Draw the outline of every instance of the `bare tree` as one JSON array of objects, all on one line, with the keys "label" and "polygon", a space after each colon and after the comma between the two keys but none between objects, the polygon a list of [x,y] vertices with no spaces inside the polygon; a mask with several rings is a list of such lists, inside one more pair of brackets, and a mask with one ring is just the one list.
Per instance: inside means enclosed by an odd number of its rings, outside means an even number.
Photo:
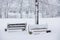
[{"label": "bare tree", "polygon": [[19,11],[20,15],[20,18],[22,18],[22,12],[23,0],[21,0],[20,6],[21,4],[20,9],[20,13]]},{"label": "bare tree", "polygon": [[0,18],[2,18],[2,0],[0,0]]}]

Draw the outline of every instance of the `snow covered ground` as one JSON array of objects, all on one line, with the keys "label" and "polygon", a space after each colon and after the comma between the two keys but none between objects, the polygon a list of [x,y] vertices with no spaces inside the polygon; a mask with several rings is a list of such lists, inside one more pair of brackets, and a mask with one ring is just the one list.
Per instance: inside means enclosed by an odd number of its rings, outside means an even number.
[{"label": "snow covered ground", "polygon": [[[39,24],[43,24],[47,23],[49,27],[49,29],[53,32],[49,33],[42,33],[38,35],[33,35],[35,34],[29,35],[27,29],[25,30],[27,31],[25,31],[21,32],[23,31],[19,32],[5,32],[4,30],[7,26],[7,24],[12,23],[19,23],[24,22],[28,24],[26,25],[34,24],[35,23],[34,19],[0,19],[0,40],[60,40],[60,18],[41,18],[39,22]],[[27,27],[28,29],[28,26]]]}]

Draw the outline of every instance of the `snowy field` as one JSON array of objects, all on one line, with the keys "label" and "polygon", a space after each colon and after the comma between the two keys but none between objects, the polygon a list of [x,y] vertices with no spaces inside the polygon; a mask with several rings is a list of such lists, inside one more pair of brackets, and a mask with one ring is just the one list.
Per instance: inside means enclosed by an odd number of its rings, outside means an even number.
[{"label": "snowy field", "polygon": [[[33,24],[35,23],[34,19],[0,19],[0,40],[60,40],[60,18],[42,18],[44,19],[41,18],[39,22],[39,24],[46,24],[47,22],[49,29],[53,32],[49,33],[42,33],[38,35],[33,35],[35,34],[29,35],[27,30],[28,26],[28,25]],[[27,26],[26,31],[25,31],[21,32],[23,31],[19,32],[5,32],[4,30],[7,26],[7,24],[12,23],[22,23],[20,22],[27,23]]]}]

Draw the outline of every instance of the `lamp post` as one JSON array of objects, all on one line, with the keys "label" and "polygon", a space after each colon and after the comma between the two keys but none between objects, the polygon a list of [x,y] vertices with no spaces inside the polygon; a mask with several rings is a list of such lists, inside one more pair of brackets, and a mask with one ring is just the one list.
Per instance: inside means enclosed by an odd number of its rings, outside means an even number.
[{"label": "lamp post", "polygon": [[36,13],[35,18],[36,24],[39,24],[39,0],[35,0],[35,15]]}]

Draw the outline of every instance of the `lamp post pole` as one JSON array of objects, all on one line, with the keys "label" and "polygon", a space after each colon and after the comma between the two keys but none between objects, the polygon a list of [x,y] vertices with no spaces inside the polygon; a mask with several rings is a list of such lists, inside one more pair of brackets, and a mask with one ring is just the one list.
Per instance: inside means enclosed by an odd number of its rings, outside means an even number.
[{"label": "lamp post pole", "polygon": [[35,0],[35,15],[36,13],[35,18],[36,24],[39,24],[39,0]]}]

